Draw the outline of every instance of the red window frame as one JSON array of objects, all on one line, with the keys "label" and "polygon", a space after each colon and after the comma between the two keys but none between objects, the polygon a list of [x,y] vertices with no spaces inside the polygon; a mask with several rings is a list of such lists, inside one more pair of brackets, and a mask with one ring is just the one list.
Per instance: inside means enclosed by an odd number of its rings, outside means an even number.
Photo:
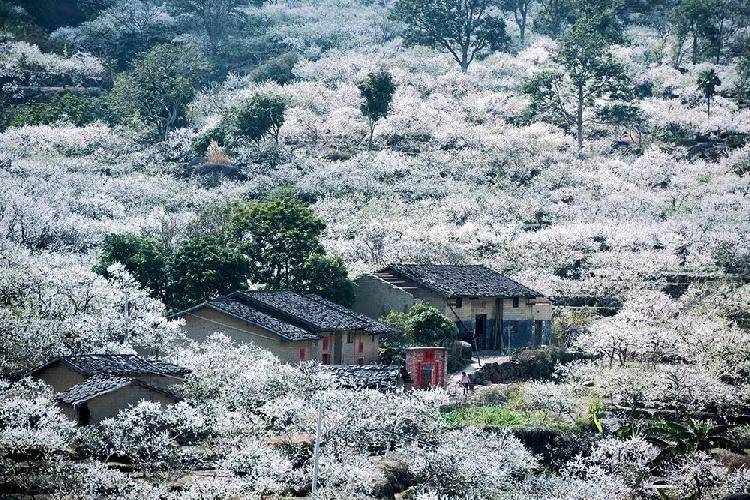
[{"label": "red window frame", "polygon": [[325,352],[326,351],[329,349],[329,336],[324,336],[322,340],[322,348]]},{"label": "red window frame", "polygon": [[363,341],[359,341],[358,346],[358,353],[363,353],[364,351],[364,345]]},{"label": "red window frame", "polygon": [[299,351],[299,357],[300,361],[304,361],[305,359],[306,353],[306,349],[304,348],[300,348]]}]

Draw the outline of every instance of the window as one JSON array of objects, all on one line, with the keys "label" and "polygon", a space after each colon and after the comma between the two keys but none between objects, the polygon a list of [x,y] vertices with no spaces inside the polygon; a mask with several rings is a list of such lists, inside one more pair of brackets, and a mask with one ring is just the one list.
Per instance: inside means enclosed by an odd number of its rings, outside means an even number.
[{"label": "window", "polygon": [[462,297],[458,297],[457,299],[456,297],[456,302],[455,307],[457,308],[461,308],[462,306]]},{"label": "window", "polygon": [[357,364],[361,366],[364,365],[364,358],[358,358],[357,363]]},{"label": "window", "polygon": [[354,335],[352,332],[348,332],[347,335],[347,343],[349,343],[349,344],[354,342]]},{"label": "window", "polygon": [[435,358],[435,354],[434,350],[430,349],[429,350],[425,350],[423,354],[423,360],[426,361],[433,361]]},{"label": "window", "polygon": [[304,361],[305,360],[306,350],[305,348],[300,348],[299,351],[299,357],[300,361]]},{"label": "window", "polygon": [[330,365],[331,363],[330,353],[323,353],[322,356],[322,364],[325,365]]},{"label": "window", "polygon": [[518,308],[519,306],[519,299],[518,297],[514,297],[512,300],[512,307],[514,308]]},{"label": "window", "polygon": [[322,348],[324,351],[329,349],[329,336],[324,336],[322,342]]},{"label": "window", "polygon": [[364,349],[364,344],[361,340],[358,344],[358,353],[363,353]]}]

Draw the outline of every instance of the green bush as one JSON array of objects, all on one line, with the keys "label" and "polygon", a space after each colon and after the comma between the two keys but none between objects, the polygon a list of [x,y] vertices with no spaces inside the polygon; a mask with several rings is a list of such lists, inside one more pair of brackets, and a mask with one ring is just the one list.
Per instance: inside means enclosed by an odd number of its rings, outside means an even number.
[{"label": "green bush", "polygon": [[50,124],[59,121],[66,121],[78,126],[83,126],[98,120],[109,121],[111,116],[105,103],[102,99],[97,97],[71,93],[70,92],[54,96],[45,101],[34,101],[9,108],[7,116],[5,126],[17,127],[28,125]]},{"label": "green bush", "polygon": [[433,306],[427,304],[417,303],[408,312],[404,313],[392,311],[379,320],[403,333],[401,338],[390,338],[388,347],[408,345],[437,345],[443,340],[455,338],[458,332],[456,325]]},{"label": "green bush", "polygon": [[272,81],[281,84],[286,84],[291,82],[294,78],[292,71],[295,65],[298,60],[298,56],[294,53],[287,53],[280,56],[262,63],[249,73],[250,78],[256,82]]},{"label": "green bush", "polygon": [[481,406],[469,405],[450,410],[441,414],[442,419],[450,427],[459,427],[476,426],[486,428],[533,428],[556,429],[569,428],[568,424],[549,419],[546,415],[538,412],[534,413],[513,410],[505,406],[495,405],[485,405]]}]

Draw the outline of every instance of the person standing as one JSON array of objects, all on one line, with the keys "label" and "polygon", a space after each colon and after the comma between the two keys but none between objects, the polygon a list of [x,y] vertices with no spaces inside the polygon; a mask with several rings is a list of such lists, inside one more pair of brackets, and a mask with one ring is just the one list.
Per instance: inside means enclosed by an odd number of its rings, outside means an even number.
[{"label": "person standing", "polygon": [[470,384],[470,378],[468,374],[464,371],[465,372],[462,372],[461,380],[461,384],[463,388],[463,395],[466,396],[468,392]]}]

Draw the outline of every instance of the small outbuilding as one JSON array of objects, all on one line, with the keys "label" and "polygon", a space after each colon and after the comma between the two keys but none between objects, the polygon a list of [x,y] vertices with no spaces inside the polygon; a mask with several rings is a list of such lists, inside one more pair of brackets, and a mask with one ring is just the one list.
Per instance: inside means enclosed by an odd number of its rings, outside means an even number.
[{"label": "small outbuilding", "polygon": [[409,386],[418,389],[428,389],[434,387],[445,387],[447,382],[447,349],[442,347],[412,347],[405,350],[405,360],[406,370],[410,379]]},{"label": "small outbuilding", "polygon": [[106,376],[94,376],[58,395],[58,402],[62,409],[64,414],[81,425],[85,425],[98,423],[107,418],[116,416],[121,410],[137,404],[142,401],[158,402],[165,405],[177,402],[178,398],[169,391],[142,381],[136,378],[118,377],[111,377]]},{"label": "small outbuilding", "polygon": [[29,372],[27,376],[46,382],[58,393],[57,400],[66,415],[82,425],[99,422],[104,419],[114,416],[122,410],[143,400],[169,404],[176,402],[178,398],[168,389],[173,385],[182,381],[189,370],[175,365],[156,360],[148,360],[135,355],[103,354],[84,355],[55,357],[43,365]]}]

